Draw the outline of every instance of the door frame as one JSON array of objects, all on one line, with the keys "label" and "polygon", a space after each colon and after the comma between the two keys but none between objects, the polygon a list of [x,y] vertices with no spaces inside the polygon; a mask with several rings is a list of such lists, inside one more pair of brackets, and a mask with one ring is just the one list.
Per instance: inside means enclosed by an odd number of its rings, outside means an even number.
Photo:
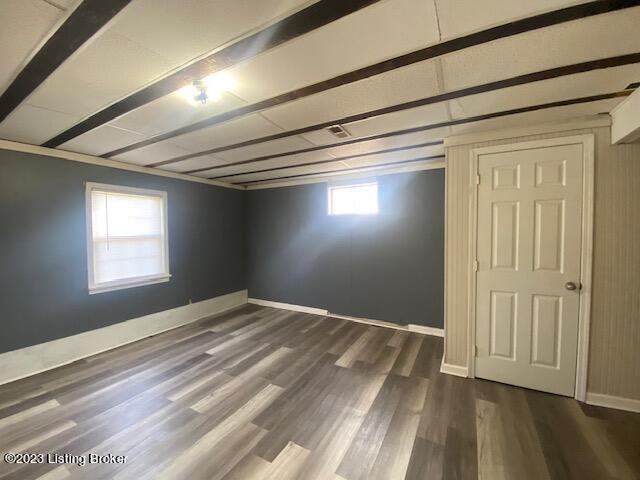
[{"label": "door frame", "polygon": [[566,145],[579,144],[583,146],[583,196],[581,246],[581,270],[580,281],[582,285],[579,304],[577,359],[574,398],[585,402],[586,396],[589,341],[592,282],[594,191],[594,182],[595,144],[594,133],[570,136],[560,137],[474,148],[470,152],[469,242],[468,289],[468,339],[469,377],[475,378],[476,340],[476,305],[477,273],[475,265],[477,257],[478,201],[478,165],[479,155]]}]

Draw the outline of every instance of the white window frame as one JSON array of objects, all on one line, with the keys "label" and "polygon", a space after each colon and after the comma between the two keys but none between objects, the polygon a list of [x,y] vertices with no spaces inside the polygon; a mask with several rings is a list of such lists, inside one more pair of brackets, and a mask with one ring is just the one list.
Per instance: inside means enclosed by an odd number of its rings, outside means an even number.
[{"label": "white window frame", "polygon": [[[168,209],[167,192],[126,186],[87,182],[85,192],[86,230],[87,234],[86,239],[87,252],[88,284],[89,294],[94,294],[158,283],[168,282],[171,277],[169,263],[168,224]],[[159,274],[134,277],[95,284],[93,255],[92,200],[92,194],[94,190],[126,194],[134,194],[160,197],[162,202],[163,246],[163,252],[165,272]]]},{"label": "white window frame", "polygon": [[[327,198],[328,216],[338,216],[353,215],[362,216],[377,215],[379,212],[379,185],[377,179],[373,178],[355,182],[352,181],[348,182],[340,182],[328,184],[327,193],[328,200]],[[377,208],[375,212],[361,213],[356,213],[352,212],[348,213],[333,213],[332,196],[332,190],[356,187],[368,186],[370,185],[376,185],[376,204]]]}]

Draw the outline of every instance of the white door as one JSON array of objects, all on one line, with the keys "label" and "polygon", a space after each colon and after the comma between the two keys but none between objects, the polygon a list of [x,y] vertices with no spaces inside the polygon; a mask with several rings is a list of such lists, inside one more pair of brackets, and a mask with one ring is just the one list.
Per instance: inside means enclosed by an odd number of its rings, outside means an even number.
[{"label": "white door", "polygon": [[583,144],[573,144],[482,154],[478,155],[478,204],[476,303],[476,376],[509,384],[570,396],[574,394],[578,336],[582,221]]}]

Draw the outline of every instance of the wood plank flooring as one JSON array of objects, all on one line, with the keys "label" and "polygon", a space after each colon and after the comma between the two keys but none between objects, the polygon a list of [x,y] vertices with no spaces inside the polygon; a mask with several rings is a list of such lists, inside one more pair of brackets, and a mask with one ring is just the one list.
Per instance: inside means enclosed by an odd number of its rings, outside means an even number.
[{"label": "wood plank flooring", "polygon": [[[640,479],[640,415],[579,404],[575,400],[480,380],[464,379],[441,374],[442,339],[336,319],[249,305],[214,318],[198,322],[47,372],[0,387],[0,452],[66,454],[67,463],[10,464],[0,459],[0,479],[239,479],[316,479],[339,480],[382,479]],[[126,455],[126,463],[79,465],[88,453]]]}]

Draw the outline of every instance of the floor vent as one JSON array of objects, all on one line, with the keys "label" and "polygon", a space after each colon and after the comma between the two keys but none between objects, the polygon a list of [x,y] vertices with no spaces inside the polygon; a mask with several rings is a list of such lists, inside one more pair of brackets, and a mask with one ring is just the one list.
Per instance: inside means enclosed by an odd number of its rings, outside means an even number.
[{"label": "floor vent", "polygon": [[335,125],[333,126],[327,127],[326,130],[328,131],[336,137],[339,138],[346,138],[351,136],[349,132],[343,127],[340,125]]}]

